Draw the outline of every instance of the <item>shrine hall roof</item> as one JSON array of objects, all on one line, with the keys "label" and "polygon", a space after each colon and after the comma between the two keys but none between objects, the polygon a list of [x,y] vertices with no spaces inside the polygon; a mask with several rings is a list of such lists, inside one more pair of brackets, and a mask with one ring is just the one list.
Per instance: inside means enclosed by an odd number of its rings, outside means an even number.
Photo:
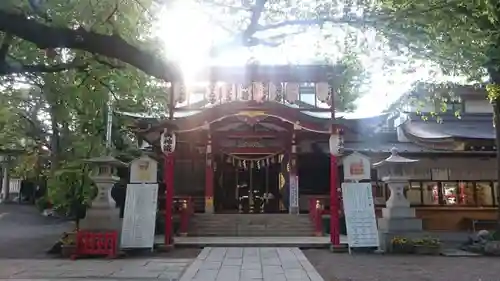
[{"label": "shrine hall roof", "polygon": [[195,79],[201,81],[217,81],[238,83],[242,82],[257,81],[274,81],[285,82],[289,81],[298,82],[318,82],[329,81],[335,69],[330,65],[311,64],[307,65],[262,65],[257,63],[240,66],[214,66],[204,69],[197,74]]},{"label": "shrine hall roof", "polygon": [[495,140],[495,134],[491,114],[469,114],[467,115],[463,115],[459,120],[457,117],[449,118],[452,116],[444,116],[441,123],[436,122],[435,120],[423,121],[420,117],[416,116],[411,117],[401,125],[406,134],[420,139],[435,140],[455,138],[462,139],[474,139]]}]

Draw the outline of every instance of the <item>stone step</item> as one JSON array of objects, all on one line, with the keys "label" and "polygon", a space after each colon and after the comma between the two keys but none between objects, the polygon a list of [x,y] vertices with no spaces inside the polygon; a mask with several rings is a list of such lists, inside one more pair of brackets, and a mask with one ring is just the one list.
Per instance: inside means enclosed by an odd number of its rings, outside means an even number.
[{"label": "stone step", "polygon": [[310,236],[315,232],[308,215],[271,214],[195,214],[191,219],[188,234],[191,236],[216,236],[239,237],[243,236],[260,237],[277,237]]}]

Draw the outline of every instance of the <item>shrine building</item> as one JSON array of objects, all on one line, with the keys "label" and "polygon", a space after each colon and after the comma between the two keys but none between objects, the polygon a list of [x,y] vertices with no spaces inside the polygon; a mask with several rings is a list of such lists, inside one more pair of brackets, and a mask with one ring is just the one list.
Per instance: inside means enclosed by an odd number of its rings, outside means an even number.
[{"label": "shrine building", "polygon": [[[418,108],[409,102],[410,98],[420,98],[427,93],[412,93],[402,98],[402,106],[375,117],[359,119],[347,119],[333,110],[337,98],[330,88],[332,69],[326,66],[273,66],[252,65],[244,67],[216,67],[209,69],[199,81],[208,81],[206,85],[187,86],[174,81],[168,94],[173,97],[168,106],[168,117],[164,119],[136,117],[133,127],[134,132],[159,155],[167,154],[160,179],[167,178],[166,185],[173,190],[172,196],[188,196],[193,199],[195,216],[202,213],[216,215],[239,214],[253,214],[308,213],[313,202],[321,201],[322,206],[333,217],[332,228],[337,233],[338,212],[342,218],[340,185],[343,180],[343,157],[356,152],[368,157],[373,164],[387,157],[395,147],[400,155],[420,160],[418,164],[404,171],[408,179],[407,198],[416,209],[417,216],[423,219],[424,230],[433,231],[448,231],[469,230],[471,220],[495,219],[498,200],[498,188],[496,183],[495,136],[492,124],[492,108],[485,98],[484,91],[471,88],[457,88],[455,92],[460,98],[460,102],[449,103],[445,112],[439,113],[440,123],[432,117],[427,120],[420,115],[429,116],[437,110],[433,104],[421,103]],[[388,197],[388,191],[375,170],[371,170],[371,181],[378,215]],[[348,168],[352,173],[363,173],[367,167],[355,162]],[[460,111],[460,119],[455,116],[455,111]]]}]

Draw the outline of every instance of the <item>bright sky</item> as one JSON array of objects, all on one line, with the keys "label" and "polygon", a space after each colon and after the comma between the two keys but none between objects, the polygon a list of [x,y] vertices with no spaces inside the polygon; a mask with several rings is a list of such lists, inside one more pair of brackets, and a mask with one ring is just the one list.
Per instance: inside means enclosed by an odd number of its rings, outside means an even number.
[{"label": "bright sky", "polygon": [[[299,63],[310,63],[314,57],[318,37],[314,34],[305,34],[278,48],[262,48],[251,51],[244,48],[236,48],[229,49],[221,56],[214,59],[210,59],[209,52],[212,44],[218,44],[228,40],[228,34],[218,26],[212,23],[208,16],[197,8],[190,0],[184,0],[178,2],[166,12],[162,14],[158,29],[158,35],[163,39],[167,53],[170,57],[174,57],[181,67],[184,74],[187,78],[192,77],[201,69],[211,64],[222,65],[244,65],[250,57],[254,57],[262,64],[286,64],[290,62]],[[357,111],[350,116],[357,118],[367,117],[376,115],[385,109],[403,93],[409,89],[411,84],[416,80],[429,80],[429,68],[418,68],[415,72],[408,74],[404,73],[404,66],[393,66],[390,71],[383,69],[383,63],[378,53],[363,57],[362,60],[365,67],[371,74],[371,78],[366,87],[366,94],[357,101]]]}]

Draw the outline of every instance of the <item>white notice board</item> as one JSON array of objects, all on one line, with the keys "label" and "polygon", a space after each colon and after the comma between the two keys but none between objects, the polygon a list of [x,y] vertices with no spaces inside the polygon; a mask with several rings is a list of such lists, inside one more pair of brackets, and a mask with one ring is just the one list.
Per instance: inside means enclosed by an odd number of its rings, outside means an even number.
[{"label": "white notice board", "polygon": [[379,247],[379,239],[375,213],[371,183],[342,183],[342,188],[343,204],[346,222],[348,242],[350,248],[361,247]]},{"label": "white notice board", "polygon": [[154,242],[155,223],[157,210],[158,184],[128,184],[127,187],[123,222],[121,236],[121,242],[120,246],[123,248],[153,248]]}]

